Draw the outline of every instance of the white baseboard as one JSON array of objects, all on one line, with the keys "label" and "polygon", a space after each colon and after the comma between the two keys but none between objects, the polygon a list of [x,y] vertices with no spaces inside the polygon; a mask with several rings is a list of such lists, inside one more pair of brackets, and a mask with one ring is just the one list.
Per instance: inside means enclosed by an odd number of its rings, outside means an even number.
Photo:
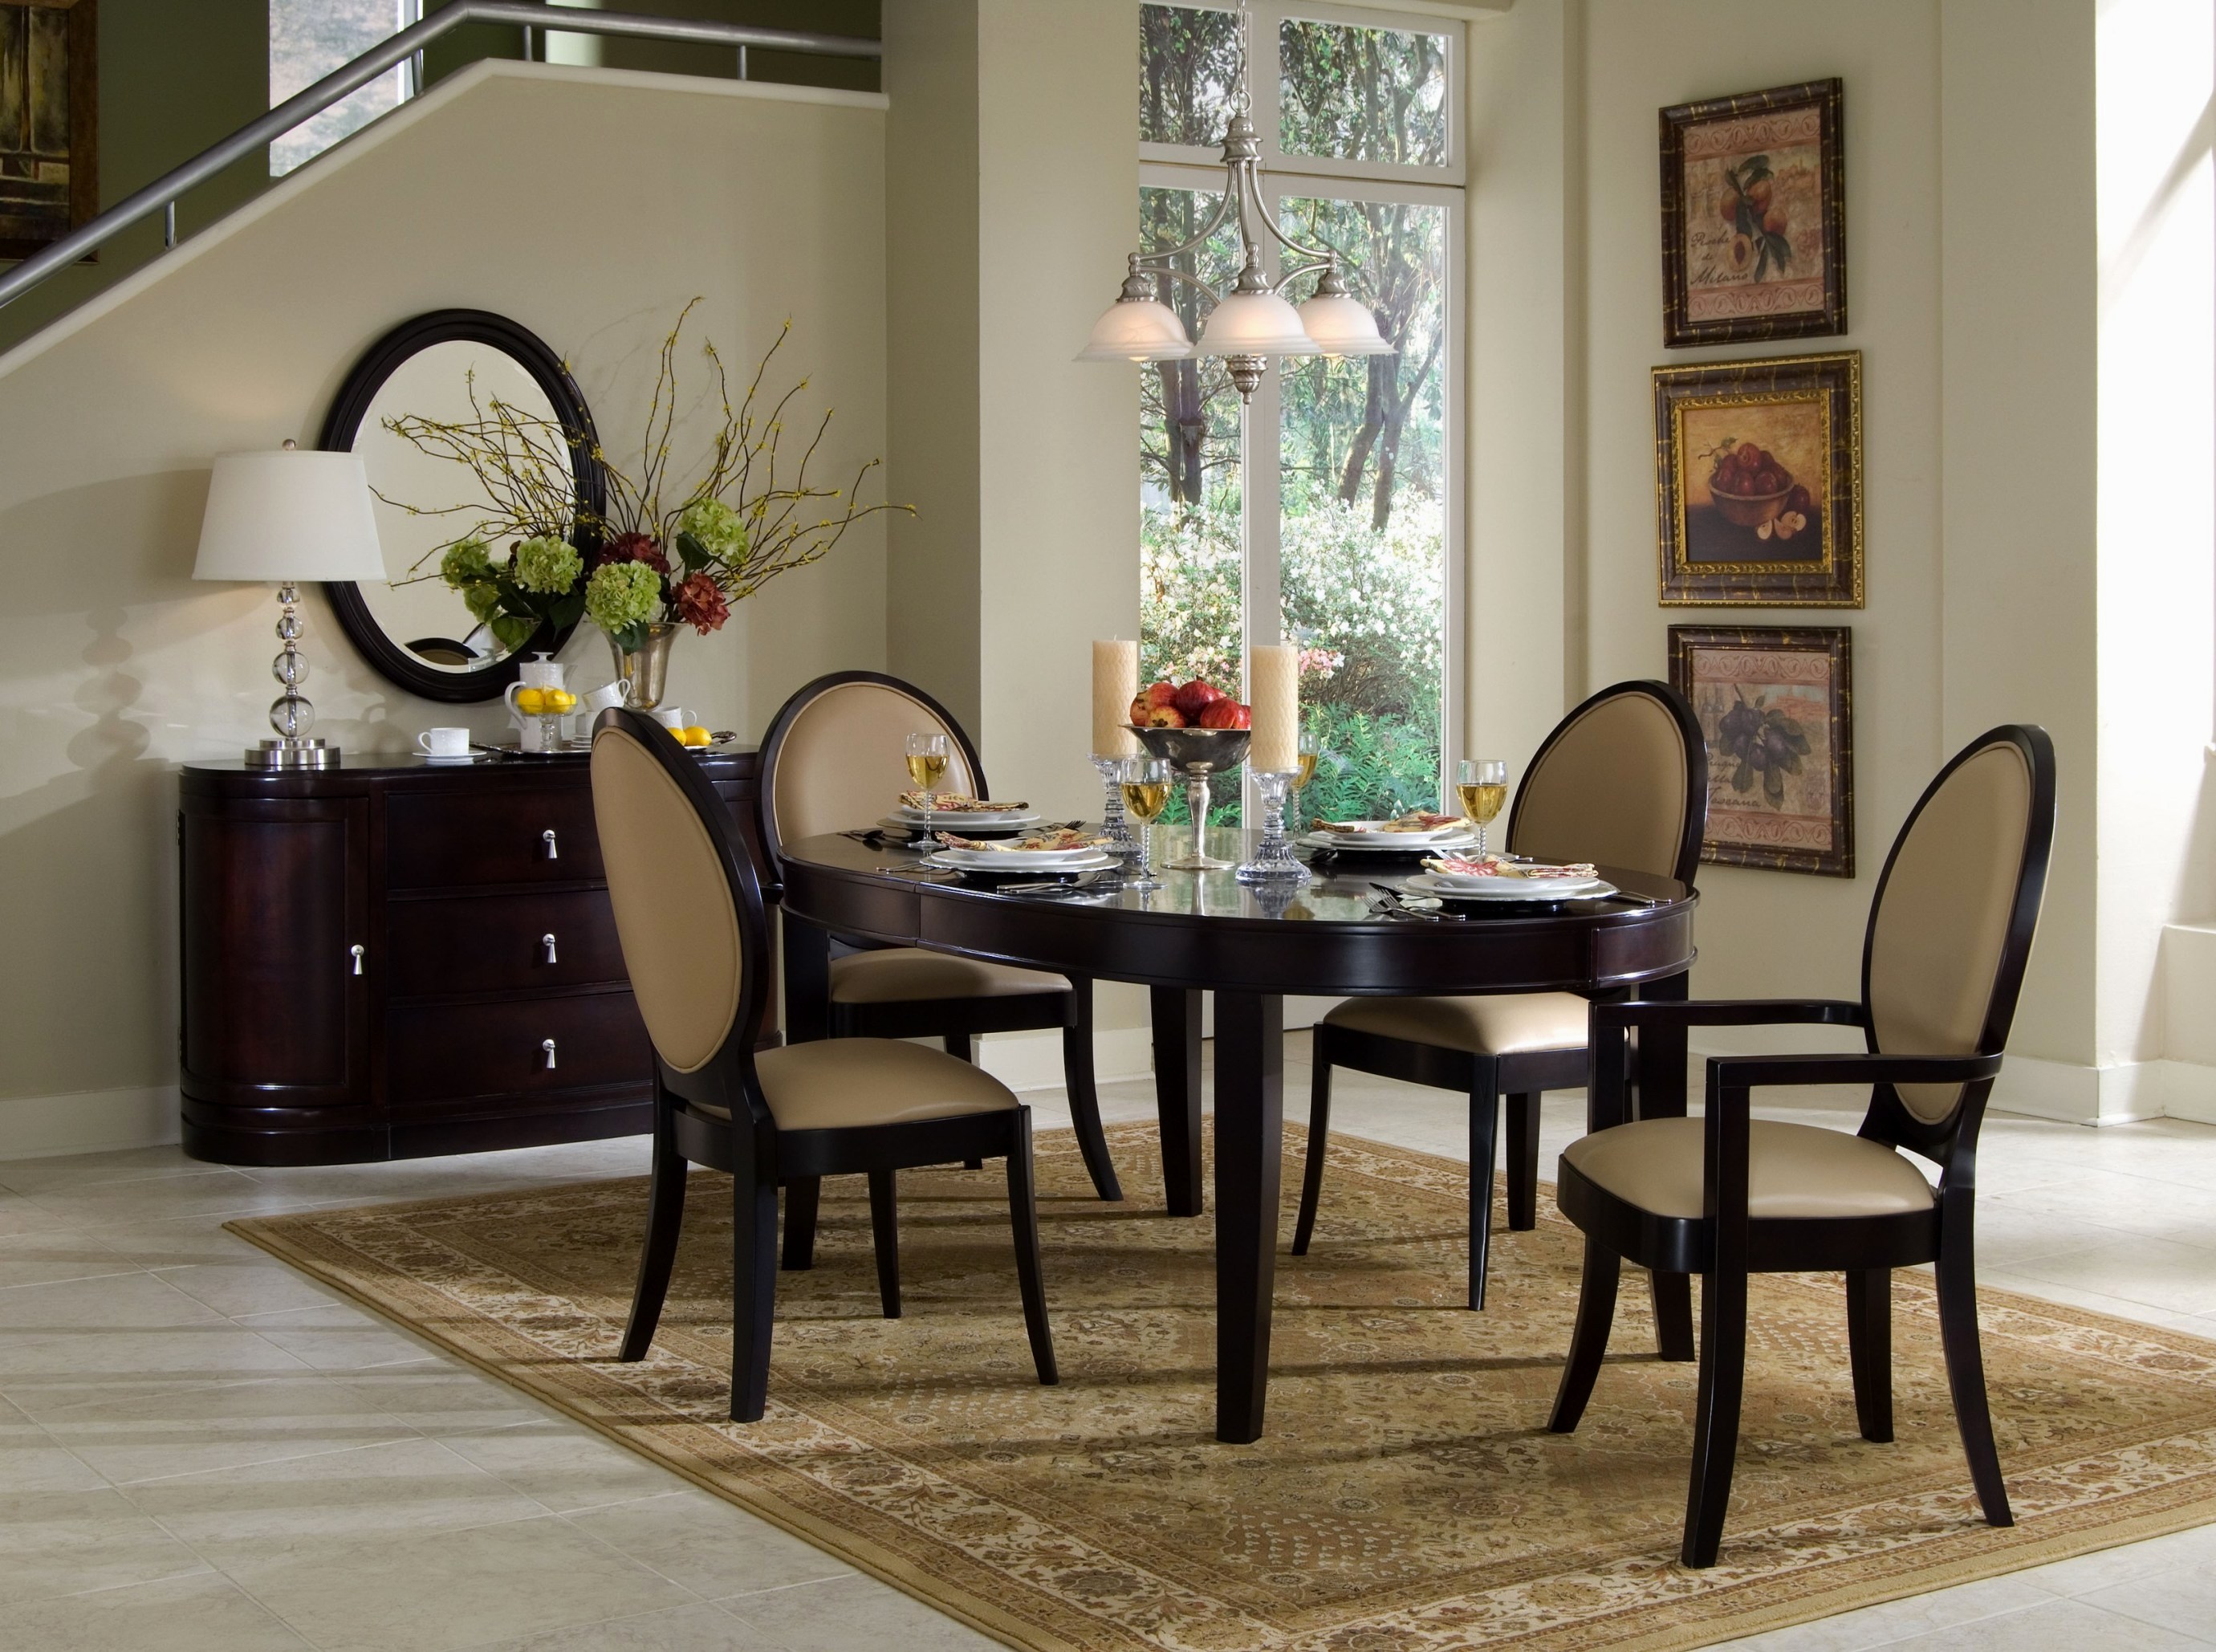
[{"label": "white baseboard", "polygon": [[0,1099],[0,1159],[29,1158],[174,1144],[181,1138],[179,1092],[175,1085],[51,1095]]},{"label": "white baseboard", "polygon": [[[1064,1082],[1061,1032],[1050,1030],[985,1035],[977,1040],[977,1064],[1016,1091],[1062,1088]],[[1097,1030],[1094,1036],[1095,1080],[1100,1083],[1151,1076],[1151,1032],[1145,1027]]]}]

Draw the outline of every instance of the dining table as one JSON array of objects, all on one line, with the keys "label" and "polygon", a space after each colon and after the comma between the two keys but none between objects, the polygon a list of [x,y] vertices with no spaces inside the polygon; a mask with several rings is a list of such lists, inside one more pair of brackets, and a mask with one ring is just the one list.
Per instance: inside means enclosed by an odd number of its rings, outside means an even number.
[{"label": "dining table", "polygon": [[[1601,866],[1616,895],[1554,902],[1434,902],[1409,885],[1421,869],[1414,855],[1318,854],[1308,882],[1241,883],[1234,871],[1158,871],[1153,888],[1123,871],[1021,877],[933,868],[920,850],[859,830],[809,837],[782,845],[779,891],[790,1039],[823,1035],[797,1007],[825,1002],[834,943],[905,945],[1069,976],[1140,983],[1149,989],[1162,1161],[1169,1213],[1197,1217],[1203,1210],[1202,994],[1213,994],[1217,1439],[1252,1443],[1264,1430],[1281,1187],[1284,1010],[1286,996],[1443,996],[1564,990],[1594,998],[1682,998],[1694,956],[1695,888],[1661,876]],[[1683,1115],[1686,1107],[1684,1038],[1647,1031],[1632,1073],[1640,1116]],[[1656,1277],[1656,1310],[1665,1358],[1690,1358],[1690,1281]],[[1209,828],[1210,852],[1227,860],[1247,859],[1260,835]]]}]

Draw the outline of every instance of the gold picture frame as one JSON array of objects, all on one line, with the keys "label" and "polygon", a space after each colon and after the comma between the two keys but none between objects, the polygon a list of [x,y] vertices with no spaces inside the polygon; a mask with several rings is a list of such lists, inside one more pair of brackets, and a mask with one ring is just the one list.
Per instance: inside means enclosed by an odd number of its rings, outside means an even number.
[{"label": "gold picture frame", "polygon": [[[31,257],[91,219],[99,212],[96,0],[0,0],[0,260]],[[96,253],[88,253],[81,262],[96,262]]]},{"label": "gold picture frame", "polygon": [[1761,361],[1653,368],[1659,601],[1663,606],[1862,607],[1863,583],[1861,356],[1857,351]]}]

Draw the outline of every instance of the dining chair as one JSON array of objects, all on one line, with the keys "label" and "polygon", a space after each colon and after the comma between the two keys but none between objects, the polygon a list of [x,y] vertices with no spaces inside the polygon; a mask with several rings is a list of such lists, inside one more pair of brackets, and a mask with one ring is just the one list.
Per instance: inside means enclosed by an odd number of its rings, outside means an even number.
[{"label": "dining chair", "polygon": [[[1860,1434],[1872,1442],[1892,1439],[1891,1270],[1934,1262],[1941,1338],[1952,1398],[1977,1495],[1991,1526],[2012,1524],[1988,1409],[1977,1321],[1972,1224],[1978,1133],[2007,1039],[2046,885],[2055,815],[2055,763],[2050,738],[2039,728],[2004,724],[1965,747],[1928,786],[1898,835],[1874,891],[1864,940],[1860,1001],[1781,1000],[1595,1003],[1589,1130],[1561,1156],[1559,1207],[1586,1236],[1576,1327],[1548,1427],[1573,1432],[1591,1397],[1609,1338],[1621,1261],[1702,1275],[1694,1450],[1681,1556],[1688,1567],[1709,1567],[1717,1558],[1737,1446],[1746,1347],[1748,1274],[1754,1272],[1844,1272],[1850,1359]],[[1712,1057],[1707,1063],[1705,1116],[1627,1121],[1621,1055],[1632,1028],[1826,1023],[1863,1029],[1866,1053]],[[1750,1118],[1750,1091],[1763,1085],[1868,1085],[1872,1098],[1857,1134]],[[1939,1168],[1936,1189],[1906,1153]]]},{"label": "dining chair", "polygon": [[[1567,991],[1473,996],[1349,999],[1329,1012],[1313,1032],[1313,1086],[1303,1182],[1292,1254],[1306,1254],[1315,1228],[1328,1141],[1332,1071],[1339,1067],[1467,1094],[1471,1173],[1468,1306],[1484,1307],[1499,1105],[1507,1097],[1508,1226],[1520,1231],[1535,1227],[1541,1092],[1585,1084],[1588,999]],[[1705,822],[1708,779],[1704,742],[1690,707],[1675,689],[1658,681],[1629,681],[1600,690],[1570,712],[1541,745],[1518,791],[1505,837],[1510,853],[1559,861],[1585,861],[1692,882]]]},{"label": "dining chair", "polygon": [[[1066,1087],[1080,1153],[1099,1198],[1114,1202],[1123,1196],[1102,1125],[1095,1080],[1091,980],[903,946],[880,946],[845,936],[825,971],[821,946],[799,946],[796,925],[783,930],[787,1039],[858,1037],[941,1039],[946,1052],[969,1060],[977,1033],[1060,1028]],[[821,676],[794,693],[773,718],[761,748],[760,836],[771,866],[780,866],[782,844],[804,837],[872,824],[889,811],[904,774],[904,737],[914,732],[944,733],[951,749],[945,789],[989,797],[976,746],[950,712],[920,688],[887,675],[851,670]],[[796,1188],[787,1212],[785,1266],[804,1269],[811,1254],[815,1193]]]},{"label": "dining chair", "polygon": [[621,952],[656,1056],[651,1173],[646,1233],[633,1304],[619,1358],[635,1362],[647,1354],[668,1294],[692,1162],[730,1173],[734,1203],[732,1420],[753,1422],[765,1412],[777,1273],[779,1187],[816,1187],[823,1174],[867,1174],[881,1303],[886,1317],[900,1316],[895,1175],[901,1168],[1004,1156],[1022,1306],[1039,1382],[1058,1381],[1044,1301],[1033,1186],[1030,1111],[1002,1084],[970,1063],[915,1044],[860,1037],[755,1050],[769,984],[767,929],[753,862],[730,839],[724,806],[683,748],[639,712],[614,707],[596,720],[590,760],[594,810]]}]

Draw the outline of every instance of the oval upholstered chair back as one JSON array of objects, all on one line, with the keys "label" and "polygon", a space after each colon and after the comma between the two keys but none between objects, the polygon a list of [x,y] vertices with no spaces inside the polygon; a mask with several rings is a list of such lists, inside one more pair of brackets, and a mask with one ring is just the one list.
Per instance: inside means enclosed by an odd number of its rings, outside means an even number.
[{"label": "oval upholstered chair back", "polygon": [[[1902,1056],[1997,1053],[2005,1045],[2043,888],[2053,819],[2053,762],[2051,745],[2038,730],[2004,727],[1972,743],[1931,783],[1896,840],[1873,903],[1864,957],[1864,992],[1874,1050]],[[1901,1085],[1895,1089],[1904,1107],[1924,1125],[1942,1125],[1961,1102],[1962,1086]]]},{"label": "oval upholstered chair back", "polygon": [[1513,853],[1561,861],[1584,861],[1692,882],[1707,807],[1706,749],[1690,709],[1673,688],[1659,681],[1622,682],[1597,693],[1568,714],[1543,743],[1518,791],[1505,841]]},{"label": "oval upholstered chair back", "polygon": [[[595,823],[624,962],[642,1016],[661,1062],[678,1074],[698,1072],[723,1048],[742,1014],[747,976],[740,891],[734,887],[729,844],[718,844],[698,799],[651,743],[660,742],[680,761],[691,762],[664,731],[634,712],[607,713],[594,731],[590,763]],[[697,789],[714,801],[704,780]]]},{"label": "oval upholstered chair back", "polygon": [[949,736],[950,761],[938,789],[982,796],[982,780],[975,749],[951,716],[918,688],[881,675],[855,672],[820,678],[798,690],[779,712],[764,742],[760,788],[764,845],[775,858],[784,843],[817,835],[871,825],[888,813],[898,792],[908,788],[904,741],[910,733],[935,732]]}]

